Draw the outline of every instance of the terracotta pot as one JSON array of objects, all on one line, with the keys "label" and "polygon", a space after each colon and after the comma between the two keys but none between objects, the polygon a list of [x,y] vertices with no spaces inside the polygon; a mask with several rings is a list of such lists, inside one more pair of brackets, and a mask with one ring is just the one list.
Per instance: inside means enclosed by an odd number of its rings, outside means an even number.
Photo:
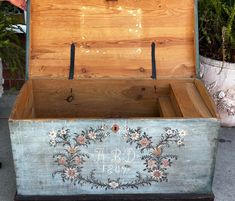
[{"label": "terracotta pot", "polygon": [[217,110],[220,117],[222,126],[232,127],[235,126],[235,63],[230,63],[214,60],[200,56],[200,75],[207,88],[215,102],[217,106]]}]

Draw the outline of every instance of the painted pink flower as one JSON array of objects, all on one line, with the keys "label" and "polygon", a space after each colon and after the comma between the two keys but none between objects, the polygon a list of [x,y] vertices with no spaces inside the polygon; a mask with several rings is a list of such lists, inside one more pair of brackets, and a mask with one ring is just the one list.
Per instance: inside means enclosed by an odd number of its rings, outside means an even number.
[{"label": "painted pink flower", "polygon": [[148,138],[144,138],[139,141],[139,142],[142,147],[146,147],[150,144],[150,140],[146,139]]},{"label": "painted pink flower", "polygon": [[79,144],[83,144],[82,145],[86,143],[86,138],[83,136],[81,135],[77,137],[76,140]]},{"label": "painted pink flower", "polygon": [[59,157],[58,160],[58,164],[62,165],[66,165],[67,163],[67,161],[65,157]]},{"label": "painted pink flower", "polygon": [[162,171],[158,170],[156,170],[152,172],[151,176],[155,179],[161,179],[163,175]]},{"label": "painted pink flower", "polygon": [[150,169],[154,169],[152,168],[156,167],[156,161],[154,160],[149,160],[148,159],[147,164]]},{"label": "painted pink flower", "polygon": [[170,164],[169,160],[165,159],[163,161],[162,159],[162,164],[165,168],[169,166]]},{"label": "painted pink flower", "polygon": [[78,173],[76,169],[74,168],[67,168],[64,170],[66,178],[69,179],[75,179],[78,175]]},{"label": "painted pink flower", "polygon": [[74,158],[74,162],[78,165],[82,164],[82,159],[81,158],[77,156],[77,157]]}]

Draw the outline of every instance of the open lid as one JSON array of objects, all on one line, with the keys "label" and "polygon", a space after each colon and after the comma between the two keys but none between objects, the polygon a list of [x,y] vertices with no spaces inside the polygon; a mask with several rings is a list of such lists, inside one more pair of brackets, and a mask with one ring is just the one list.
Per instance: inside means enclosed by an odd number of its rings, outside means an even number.
[{"label": "open lid", "polygon": [[70,48],[72,43],[76,44],[75,64],[74,79],[83,78],[150,78],[152,74],[151,47],[152,42],[156,42],[156,54],[157,76],[162,78],[183,77],[187,78],[196,76],[196,52],[195,33],[194,0],[87,0],[30,0],[30,18],[29,25],[30,30],[28,40],[28,70],[29,78],[59,78],[68,79],[70,68]]}]

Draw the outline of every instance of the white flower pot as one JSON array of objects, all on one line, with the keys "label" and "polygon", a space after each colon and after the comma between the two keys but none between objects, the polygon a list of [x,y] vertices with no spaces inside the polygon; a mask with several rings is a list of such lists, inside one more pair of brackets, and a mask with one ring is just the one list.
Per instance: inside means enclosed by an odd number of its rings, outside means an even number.
[{"label": "white flower pot", "polygon": [[200,56],[200,75],[207,88],[215,102],[217,106],[217,110],[220,117],[222,126],[232,127],[235,126],[235,63],[230,63],[214,60]]}]

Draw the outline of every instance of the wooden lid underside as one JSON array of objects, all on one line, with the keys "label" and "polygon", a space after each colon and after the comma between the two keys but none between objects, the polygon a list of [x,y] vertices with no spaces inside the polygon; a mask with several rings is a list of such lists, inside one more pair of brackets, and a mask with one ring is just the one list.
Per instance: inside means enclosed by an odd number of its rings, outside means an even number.
[{"label": "wooden lid underside", "polygon": [[70,44],[76,42],[76,48],[75,71],[74,78],[122,78],[150,78],[151,74],[151,43],[156,42],[157,46],[156,51],[157,77],[195,77],[195,56],[194,33],[194,0],[188,0],[113,0],[30,0],[30,21],[29,78],[62,78],[67,79],[69,74],[70,56]]}]

